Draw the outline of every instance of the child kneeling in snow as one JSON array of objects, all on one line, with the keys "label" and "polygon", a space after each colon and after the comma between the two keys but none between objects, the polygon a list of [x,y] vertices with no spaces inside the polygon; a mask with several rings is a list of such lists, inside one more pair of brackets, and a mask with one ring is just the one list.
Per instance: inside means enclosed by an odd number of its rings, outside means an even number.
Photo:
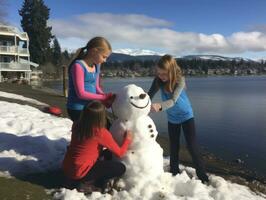
[{"label": "child kneeling in snow", "polygon": [[105,127],[106,125],[105,106],[98,101],[92,101],[86,106],[85,106],[78,121],[75,122],[72,129],[72,133],[70,145],[69,145],[63,161],[63,170],[67,180],[67,187],[70,189],[76,188],[80,192],[90,193],[94,191],[102,191],[108,180],[114,178],[122,176],[125,172],[126,168],[121,162],[109,160],[100,160],[100,155],[103,151],[104,146],[120,158],[125,154],[132,139],[132,135],[130,131],[126,132],[123,143],[121,147],[114,141],[110,132]]}]

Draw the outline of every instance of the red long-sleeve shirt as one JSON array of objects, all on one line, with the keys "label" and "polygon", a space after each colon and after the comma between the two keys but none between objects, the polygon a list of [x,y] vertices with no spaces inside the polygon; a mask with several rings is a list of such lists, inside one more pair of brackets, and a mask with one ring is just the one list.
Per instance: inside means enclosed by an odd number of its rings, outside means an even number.
[{"label": "red long-sleeve shirt", "polygon": [[63,170],[66,176],[72,179],[80,179],[84,177],[89,171],[96,162],[103,147],[107,148],[119,157],[121,157],[125,154],[130,143],[130,140],[126,138],[123,143],[121,147],[116,143],[112,137],[111,133],[105,128],[96,129],[93,137],[81,140],[79,140],[75,137],[75,133],[72,134],[71,141],[63,161]]}]

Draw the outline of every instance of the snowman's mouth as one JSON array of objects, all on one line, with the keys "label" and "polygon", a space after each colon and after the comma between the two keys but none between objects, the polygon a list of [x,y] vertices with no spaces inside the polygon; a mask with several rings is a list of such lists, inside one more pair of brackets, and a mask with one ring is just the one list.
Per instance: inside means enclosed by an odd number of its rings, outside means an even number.
[{"label": "snowman's mouth", "polygon": [[146,105],[144,106],[138,106],[132,102],[130,102],[130,104],[137,108],[142,109],[146,108],[149,104],[150,101],[148,100]]}]

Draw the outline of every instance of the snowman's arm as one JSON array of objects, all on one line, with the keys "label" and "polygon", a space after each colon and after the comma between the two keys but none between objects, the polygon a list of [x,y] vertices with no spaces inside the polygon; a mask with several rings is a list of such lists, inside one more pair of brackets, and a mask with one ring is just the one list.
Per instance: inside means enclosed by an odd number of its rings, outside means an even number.
[{"label": "snowman's arm", "polygon": [[126,152],[131,141],[126,137],[124,140],[122,145],[121,146],[121,147],[116,143],[111,134],[107,129],[103,129],[102,133],[97,137],[99,143],[103,146],[107,148],[117,156],[121,158]]}]

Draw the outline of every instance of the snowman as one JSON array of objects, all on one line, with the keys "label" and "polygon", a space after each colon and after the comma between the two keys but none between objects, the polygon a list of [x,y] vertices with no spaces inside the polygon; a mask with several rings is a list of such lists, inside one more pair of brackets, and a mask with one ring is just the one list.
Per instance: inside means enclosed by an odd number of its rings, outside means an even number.
[{"label": "snowman", "polygon": [[[126,154],[122,159],[122,161],[126,166],[126,172],[124,178],[126,189],[139,188],[144,186],[139,184],[148,184],[149,181],[157,177],[163,173],[163,151],[159,144],[155,141],[158,134],[154,122],[148,115],[150,111],[151,103],[150,97],[145,93],[143,89],[133,84],[131,84],[124,87],[116,93],[116,98],[112,106],[113,113],[118,118],[113,123],[110,130],[113,135],[113,137],[120,146],[123,142],[124,136],[126,130],[131,130],[133,135],[133,140]],[[137,180],[142,180],[141,183]]]}]

